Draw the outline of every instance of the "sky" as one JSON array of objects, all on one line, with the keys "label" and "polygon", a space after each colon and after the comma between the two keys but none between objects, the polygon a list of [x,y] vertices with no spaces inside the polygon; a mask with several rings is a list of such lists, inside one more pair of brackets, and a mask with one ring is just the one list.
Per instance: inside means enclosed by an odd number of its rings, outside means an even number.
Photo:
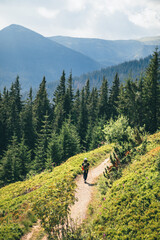
[{"label": "sky", "polygon": [[64,36],[91,38],[98,38],[111,40],[126,39],[138,39],[142,37],[156,36],[160,36],[160,0],[0,0],[0,30],[12,24],[16,24],[24,26],[45,36],[55,36],[59,35]]}]

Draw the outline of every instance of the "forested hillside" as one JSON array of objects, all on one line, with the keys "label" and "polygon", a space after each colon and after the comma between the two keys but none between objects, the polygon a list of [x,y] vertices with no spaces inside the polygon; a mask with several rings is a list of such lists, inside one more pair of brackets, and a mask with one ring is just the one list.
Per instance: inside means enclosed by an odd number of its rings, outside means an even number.
[{"label": "forested hillside", "polygon": [[[70,205],[74,204],[75,196],[75,184],[74,179],[81,171],[80,167],[84,158],[89,158],[92,166],[106,158],[106,154],[111,152],[110,157],[111,164],[110,168],[105,169],[103,182],[100,187],[104,199],[98,215],[92,217],[93,221],[87,228],[78,229],[62,228],[67,239],[108,239],[117,239],[129,236],[132,239],[140,238],[157,239],[159,220],[159,180],[159,133],[145,138],[146,134],[152,134],[159,130],[160,124],[160,61],[158,49],[153,54],[148,66],[145,71],[144,75],[136,79],[132,79],[128,76],[127,80],[121,84],[118,73],[115,74],[111,87],[109,87],[108,80],[104,77],[99,90],[95,87],[91,88],[89,78],[84,87],[74,92],[72,74],[67,77],[63,71],[60,81],[53,95],[53,101],[49,102],[46,86],[46,81],[44,77],[33,100],[31,88],[26,100],[22,101],[19,76],[8,91],[5,87],[0,96],[0,191],[1,196],[0,203],[0,229],[1,233],[0,239],[19,239],[37,219],[37,215],[51,239],[57,239],[53,236],[60,236],[59,226],[64,226],[67,220]],[[135,190],[132,185],[136,186]]]},{"label": "forested hillside", "polygon": [[99,146],[104,140],[103,125],[111,118],[115,119],[120,115],[126,116],[131,126],[138,128],[145,125],[145,130],[153,134],[160,126],[160,106],[159,53],[155,51],[144,75],[136,80],[132,80],[129,76],[125,84],[120,84],[119,75],[116,73],[111,87],[109,89],[107,79],[104,77],[99,91],[96,87],[90,88],[90,82],[89,78],[85,85],[80,91],[79,89],[74,93],[72,85],[72,73],[67,79],[63,71],[59,84],[53,95],[53,103],[49,101],[46,89],[46,81],[44,77],[40,85],[34,101],[32,97],[32,90],[31,88],[26,101],[22,101],[20,89],[20,83],[18,77],[9,90],[5,88],[0,97],[0,184],[2,186],[10,183],[24,179],[30,173],[39,173],[46,169],[52,169],[53,166],[59,164],[74,155],[83,151],[91,150]]},{"label": "forested hillside", "polygon": [[124,82],[129,76],[132,80],[133,79],[139,78],[139,76],[144,74],[145,70],[147,67],[151,58],[151,56],[146,57],[146,58],[138,60],[134,60],[122,63],[115,66],[111,66],[106,68],[102,68],[101,70],[91,72],[91,73],[84,74],[79,77],[74,77],[73,79],[73,83],[75,88],[82,88],[85,83],[87,79],[90,79],[90,83],[91,87],[97,86],[95,87],[100,88],[103,77],[107,78],[109,86],[110,87],[111,87],[113,80],[116,74],[117,73],[118,73],[120,81],[120,82]]}]

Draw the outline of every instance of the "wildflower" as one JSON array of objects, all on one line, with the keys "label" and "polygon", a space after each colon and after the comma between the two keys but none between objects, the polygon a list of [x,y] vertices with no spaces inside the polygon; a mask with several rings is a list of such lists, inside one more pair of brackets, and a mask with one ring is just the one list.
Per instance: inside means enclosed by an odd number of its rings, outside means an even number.
[{"label": "wildflower", "polygon": [[106,199],[107,198],[104,198],[104,202]]},{"label": "wildflower", "polygon": [[148,177],[145,178],[148,179]]}]

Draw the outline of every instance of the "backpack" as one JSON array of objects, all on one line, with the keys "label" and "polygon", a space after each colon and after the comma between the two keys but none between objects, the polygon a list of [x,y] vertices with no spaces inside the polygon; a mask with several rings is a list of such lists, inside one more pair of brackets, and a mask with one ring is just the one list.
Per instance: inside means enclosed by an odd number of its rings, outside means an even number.
[{"label": "backpack", "polygon": [[82,168],[82,170],[87,171],[89,167],[89,164],[87,163],[83,163]]}]

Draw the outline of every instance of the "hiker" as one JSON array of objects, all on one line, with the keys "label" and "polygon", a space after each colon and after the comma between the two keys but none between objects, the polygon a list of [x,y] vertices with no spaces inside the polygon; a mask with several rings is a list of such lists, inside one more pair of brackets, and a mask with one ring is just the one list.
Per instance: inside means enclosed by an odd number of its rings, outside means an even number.
[{"label": "hiker", "polygon": [[84,183],[86,183],[87,175],[88,175],[89,165],[90,165],[87,160],[87,158],[85,158],[83,163],[82,164],[82,169],[83,173]]}]

